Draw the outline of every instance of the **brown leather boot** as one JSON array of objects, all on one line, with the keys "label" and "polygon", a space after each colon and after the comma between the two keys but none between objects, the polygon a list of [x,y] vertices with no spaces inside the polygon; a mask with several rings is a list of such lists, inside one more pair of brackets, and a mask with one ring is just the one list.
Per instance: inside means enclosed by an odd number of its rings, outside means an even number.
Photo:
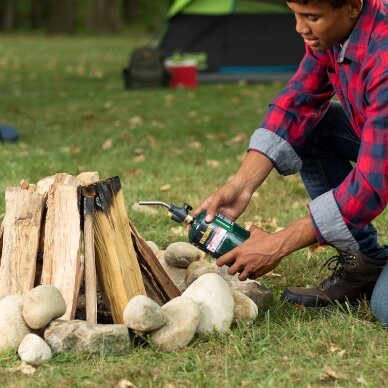
[{"label": "brown leather boot", "polygon": [[320,307],[325,306],[335,301],[342,302],[349,301],[350,303],[362,299],[365,295],[369,300],[375,284],[387,260],[374,260],[369,258],[360,252],[354,253],[349,253],[339,252],[339,255],[333,257],[326,261],[322,268],[326,266],[333,271],[330,277],[323,281],[320,286],[314,288],[292,287],[285,289],[282,294],[282,298],[294,304],[300,304],[309,307]]}]

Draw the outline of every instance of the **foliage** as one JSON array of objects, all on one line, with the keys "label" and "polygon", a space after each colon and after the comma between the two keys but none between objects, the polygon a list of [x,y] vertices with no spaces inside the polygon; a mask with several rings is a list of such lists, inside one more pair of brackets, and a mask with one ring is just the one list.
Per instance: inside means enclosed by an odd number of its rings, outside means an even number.
[{"label": "foliage", "polygon": [[[102,178],[119,174],[130,218],[144,238],[155,241],[162,249],[175,240],[186,240],[184,228],[168,219],[162,209],[155,216],[134,211],[131,206],[139,200],[161,200],[179,205],[186,201],[195,206],[236,171],[244,155],[250,134],[258,125],[267,105],[283,85],[279,84],[226,84],[200,85],[196,90],[170,89],[124,91],[120,71],[126,64],[129,52],[135,46],[148,41],[148,36],[97,38],[81,38],[8,36],[1,40],[0,79],[2,87],[0,113],[2,121],[18,128],[22,138],[17,144],[0,143],[0,220],[4,214],[4,193],[7,186],[16,186],[22,178],[32,183],[56,172],[66,172],[75,175],[83,171],[99,171]],[[388,378],[387,332],[374,320],[366,303],[356,306],[335,306],[329,309],[306,310],[281,303],[278,293],[288,285],[313,285],[326,274],[318,272],[320,265],[332,250],[303,250],[284,259],[275,272],[281,276],[264,277],[263,282],[274,290],[274,300],[267,312],[262,311],[252,327],[235,326],[228,334],[195,339],[187,349],[176,353],[165,353],[148,346],[133,349],[129,356],[116,358],[90,357],[72,354],[56,357],[49,363],[36,369],[33,375],[25,375],[14,352],[0,354],[0,386],[15,387],[115,386],[120,382],[126,387],[131,382],[139,387],[197,387],[242,386],[256,387],[279,386],[285,387],[304,386],[383,386]],[[273,173],[254,198],[239,222],[247,226],[252,221],[270,230],[287,225],[297,217],[305,215],[308,198],[298,176],[283,177]],[[386,229],[387,217],[385,212],[377,221],[383,243],[388,240]]]}]

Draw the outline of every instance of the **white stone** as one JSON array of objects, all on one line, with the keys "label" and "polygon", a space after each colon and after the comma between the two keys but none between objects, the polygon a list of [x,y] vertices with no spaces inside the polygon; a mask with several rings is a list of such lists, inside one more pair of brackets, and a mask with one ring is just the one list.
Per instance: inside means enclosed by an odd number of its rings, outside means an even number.
[{"label": "white stone", "polygon": [[208,334],[214,330],[218,332],[226,332],[230,327],[233,320],[234,310],[234,301],[231,290],[227,283],[218,275],[214,273],[208,273],[201,276],[186,289],[182,295],[191,299],[198,304],[201,312],[200,322],[198,323],[197,333],[202,334]]},{"label": "white stone", "polygon": [[37,365],[45,363],[49,361],[52,357],[52,352],[50,348],[46,342],[42,338],[35,334],[30,333],[26,335],[22,341],[18,349],[18,353],[22,361],[26,362],[33,365]]},{"label": "white stone", "polygon": [[254,301],[247,296],[242,293],[238,291],[232,290],[232,294],[234,299],[234,318],[233,322],[238,322],[246,324],[250,324],[257,318],[258,314],[258,308]]},{"label": "white stone", "polygon": [[185,286],[186,288],[201,276],[207,273],[217,273],[217,272],[219,268],[216,264],[215,262],[208,262],[204,260],[200,260],[195,262],[189,265],[190,266],[186,269],[185,280]]},{"label": "white stone", "polygon": [[129,328],[133,330],[145,333],[155,330],[163,326],[167,321],[167,317],[158,304],[150,298],[144,295],[139,295],[132,297],[124,310],[123,315],[124,324]]},{"label": "white stone", "polygon": [[51,321],[62,316],[66,311],[67,307],[64,299],[58,288],[50,285],[41,285],[32,289],[26,294],[23,309],[23,316],[26,323],[33,329],[40,329],[45,327]]},{"label": "white stone", "polygon": [[31,332],[31,331],[25,322],[22,314],[24,298],[18,294],[14,294],[6,297],[0,300],[0,351],[8,349],[12,349],[16,350],[25,336]]},{"label": "white stone", "polygon": [[183,348],[188,345],[195,335],[200,318],[200,310],[197,304],[190,299],[183,296],[179,296],[171,300],[161,307],[168,318],[167,323],[161,328],[154,332],[150,333],[151,338],[155,345],[159,348],[166,351],[174,351]]},{"label": "white stone", "polygon": [[164,259],[165,258],[160,258],[159,261],[163,268],[174,284],[182,293],[186,287],[185,277],[186,275],[186,269],[173,266],[167,263]]},{"label": "white stone", "polygon": [[182,268],[186,268],[193,262],[198,260],[202,257],[202,253],[199,249],[192,245],[186,242],[176,242],[169,245],[166,250],[164,254],[164,258],[167,263],[173,266]]}]

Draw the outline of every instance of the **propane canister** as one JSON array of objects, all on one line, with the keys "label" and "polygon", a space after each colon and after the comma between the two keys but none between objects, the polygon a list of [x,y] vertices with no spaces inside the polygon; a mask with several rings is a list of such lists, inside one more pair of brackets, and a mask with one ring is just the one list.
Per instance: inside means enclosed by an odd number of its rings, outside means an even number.
[{"label": "propane canister", "polygon": [[193,208],[185,203],[182,208],[159,201],[140,201],[139,205],[158,205],[166,207],[169,211],[170,218],[177,222],[187,224],[191,226],[188,235],[189,242],[211,256],[217,258],[225,254],[245,241],[250,235],[249,231],[239,225],[230,219],[217,212],[214,218],[211,222],[205,222],[206,210],[204,210],[195,217],[189,215],[189,211]]}]

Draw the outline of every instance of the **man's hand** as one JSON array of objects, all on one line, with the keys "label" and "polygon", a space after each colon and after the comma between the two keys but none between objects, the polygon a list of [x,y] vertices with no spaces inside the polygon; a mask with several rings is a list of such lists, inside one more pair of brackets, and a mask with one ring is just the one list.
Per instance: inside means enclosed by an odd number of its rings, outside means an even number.
[{"label": "man's hand", "polygon": [[230,266],[228,272],[231,276],[240,272],[239,280],[243,281],[250,277],[254,279],[267,273],[274,269],[279,263],[283,256],[282,251],[278,244],[276,234],[271,234],[256,226],[251,226],[250,231],[251,235],[245,242],[231,251],[217,259],[216,264],[219,266],[226,265]]},{"label": "man's hand", "polygon": [[216,212],[217,211],[229,218],[235,220],[241,215],[248,205],[253,194],[272,170],[273,166],[272,161],[265,156],[257,152],[252,151],[248,153],[242,165],[234,178],[209,197],[192,213],[196,216],[201,210],[206,209],[207,213],[206,222],[212,221]]},{"label": "man's hand", "polygon": [[226,265],[230,266],[228,272],[231,276],[240,272],[239,280],[243,281],[250,277],[254,279],[267,273],[272,270],[278,265],[282,258],[299,249],[316,243],[316,239],[311,216],[306,216],[298,220],[279,232],[273,233],[269,233],[253,225],[250,229],[251,236],[245,242],[216,260],[218,266]]}]

